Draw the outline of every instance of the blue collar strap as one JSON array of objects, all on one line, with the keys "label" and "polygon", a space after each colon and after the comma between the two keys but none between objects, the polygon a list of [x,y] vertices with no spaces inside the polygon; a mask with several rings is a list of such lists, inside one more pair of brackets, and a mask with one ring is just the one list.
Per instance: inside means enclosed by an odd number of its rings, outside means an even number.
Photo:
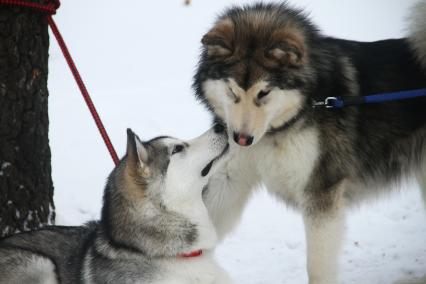
[{"label": "blue collar strap", "polygon": [[322,100],[312,102],[314,108],[320,107],[331,108],[342,108],[346,106],[351,106],[365,104],[379,103],[393,101],[415,98],[422,97],[426,97],[426,89],[417,89],[415,90],[403,91],[388,93],[384,93],[366,96],[350,96],[332,97],[328,97]]}]

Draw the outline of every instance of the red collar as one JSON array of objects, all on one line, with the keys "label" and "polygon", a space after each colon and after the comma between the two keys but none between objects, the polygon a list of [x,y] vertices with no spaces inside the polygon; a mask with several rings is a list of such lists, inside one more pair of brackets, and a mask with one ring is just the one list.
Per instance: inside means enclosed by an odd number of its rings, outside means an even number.
[{"label": "red collar", "polygon": [[193,251],[188,253],[179,253],[178,256],[181,257],[188,258],[193,257],[197,257],[202,255],[203,253],[203,252],[200,248],[200,250]]}]

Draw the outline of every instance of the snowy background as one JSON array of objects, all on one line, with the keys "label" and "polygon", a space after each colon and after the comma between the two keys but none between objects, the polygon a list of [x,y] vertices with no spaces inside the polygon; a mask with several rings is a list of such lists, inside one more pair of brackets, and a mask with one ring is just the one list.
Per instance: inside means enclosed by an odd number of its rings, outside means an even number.
[{"label": "snowy background", "polygon": [[[65,0],[55,18],[66,40],[116,148],[120,156],[125,152],[126,127],[132,127],[144,140],[164,133],[186,139],[197,136],[210,126],[210,116],[195,100],[190,87],[200,48],[200,39],[214,21],[216,15],[229,5],[247,3],[251,1],[193,0],[192,6],[183,6],[183,0],[143,1]],[[50,56],[50,137],[53,160],[53,174],[58,224],[76,225],[99,217],[103,188],[105,180],[113,165],[56,44],[52,37]],[[343,283],[388,284],[398,279],[415,277],[426,273],[426,215],[415,183],[404,186],[404,190],[380,201],[375,201],[350,212],[342,260],[341,273]],[[285,283],[300,284],[306,283],[304,230],[300,216],[261,191],[250,202],[240,226],[218,249],[217,257],[238,283],[255,284]],[[320,0],[288,1],[311,12],[312,18],[326,34],[351,39],[368,41],[403,36],[408,10],[415,0]]]}]

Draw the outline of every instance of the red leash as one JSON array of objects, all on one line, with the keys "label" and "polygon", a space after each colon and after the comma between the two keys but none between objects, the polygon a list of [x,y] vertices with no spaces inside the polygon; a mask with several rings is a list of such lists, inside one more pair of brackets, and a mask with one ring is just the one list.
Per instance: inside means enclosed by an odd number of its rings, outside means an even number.
[{"label": "red leash", "polygon": [[18,0],[0,0],[0,4],[24,7],[33,9],[47,14],[47,21],[59,45],[71,71],[74,77],[84,99],[89,109],[99,131],[112,158],[115,164],[118,165],[119,159],[104,126],[96,109],[84,83],[78,70],[61,34],[55,22],[52,17],[56,12],[60,5],[59,0],[51,0],[46,3],[48,4],[41,4]]},{"label": "red leash", "polygon": [[75,79],[83,97],[90,111],[98,129],[111,156],[115,164],[118,165],[119,159],[99,115],[89,94],[85,85],[77,68],[59,31],[56,24],[53,19],[51,15],[47,16],[48,23],[59,45],[71,71]]}]

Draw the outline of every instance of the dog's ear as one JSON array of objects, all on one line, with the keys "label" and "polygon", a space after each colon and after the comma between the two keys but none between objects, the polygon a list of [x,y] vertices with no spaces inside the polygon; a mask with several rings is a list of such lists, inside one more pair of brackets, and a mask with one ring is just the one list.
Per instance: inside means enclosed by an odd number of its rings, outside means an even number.
[{"label": "dog's ear", "polygon": [[148,177],[149,173],[149,168],[147,164],[148,160],[148,152],[147,150],[139,138],[131,129],[127,129],[127,149],[126,156],[127,154],[126,163],[126,169],[130,175],[134,176],[141,175],[144,177]]},{"label": "dog's ear", "polygon": [[279,46],[271,48],[268,52],[268,56],[273,59],[277,61],[280,65],[284,65],[294,67],[298,67],[302,65],[303,63],[303,55],[298,48],[291,46]]},{"label": "dog's ear", "polygon": [[207,51],[207,56],[215,58],[225,58],[230,56],[233,54],[234,32],[234,26],[233,22],[229,19],[225,19],[218,22],[208,33],[204,35],[201,41]]},{"label": "dog's ear", "polygon": [[271,43],[266,53],[266,57],[272,59],[281,66],[295,67],[299,67],[305,64],[306,56],[306,50],[305,43],[302,36],[288,28],[284,28],[273,33],[271,37]]}]

